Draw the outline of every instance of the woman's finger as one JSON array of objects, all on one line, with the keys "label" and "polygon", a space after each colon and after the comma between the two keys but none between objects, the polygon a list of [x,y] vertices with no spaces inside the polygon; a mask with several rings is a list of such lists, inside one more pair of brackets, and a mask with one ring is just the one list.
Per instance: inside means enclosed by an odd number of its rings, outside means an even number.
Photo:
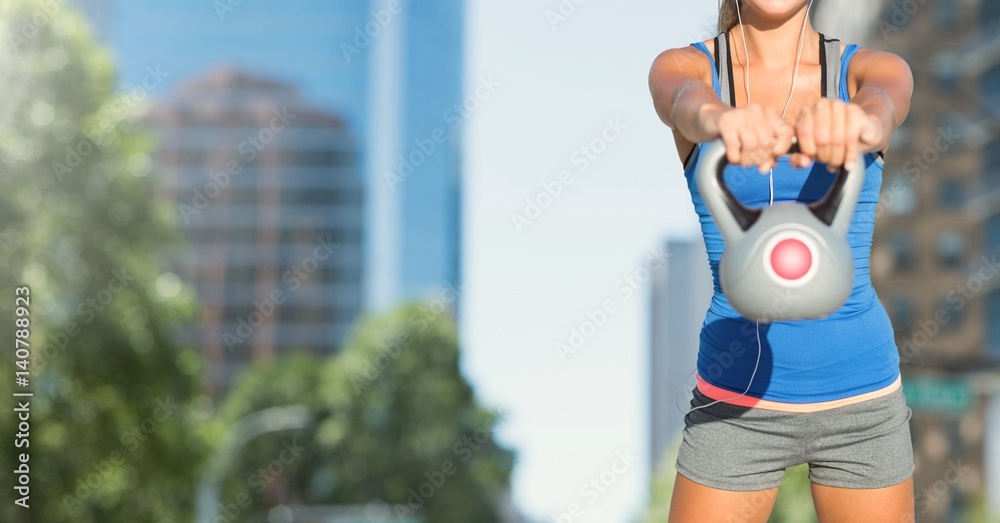
[{"label": "woman's finger", "polygon": [[745,124],[741,130],[740,137],[742,148],[740,165],[744,167],[750,166],[760,159],[758,153],[759,143],[755,128]]},{"label": "woman's finger", "polygon": [[846,148],[846,117],[847,105],[840,101],[830,103],[831,124],[830,127],[830,156],[827,162],[828,166],[832,169],[838,169],[844,165]]},{"label": "woman's finger", "polygon": [[732,127],[720,125],[720,134],[726,148],[726,153],[727,159],[730,164],[739,164],[741,160],[741,143],[738,130]]},{"label": "woman's finger", "polygon": [[863,110],[856,106],[848,106],[848,110],[845,115],[846,119],[845,126],[845,146],[846,156],[844,162],[844,167],[849,171],[854,169],[858,162],[862,119],[865,118]]},{"label": "woman's finger", "polygon": [[816,106],[815,122],[813,126],[816,148],[816,152],[815,156],[817,160],[823,163],[829,162],[831,155],[830,149],[831,143],[831,109],[829,101],[824,99],[819,101]]},{"label": "woman's finger", "polygon": [[882,142],[884,133],[883,129],[875,119],[866,113],[862,112],[863,116],[861,122],[859,136],[863,152],[870,152],[878,146]]},{"label": "woman's finger", "polygon": [[811,107],[803,107],[799,113],[795,129],[799,147],[801,154],[797,155],[801,162],[806,162],[796,164],[797,167],[805,167],[812,161],[815,156],[817,151],[814,134],[815,118],[815,110]]}]

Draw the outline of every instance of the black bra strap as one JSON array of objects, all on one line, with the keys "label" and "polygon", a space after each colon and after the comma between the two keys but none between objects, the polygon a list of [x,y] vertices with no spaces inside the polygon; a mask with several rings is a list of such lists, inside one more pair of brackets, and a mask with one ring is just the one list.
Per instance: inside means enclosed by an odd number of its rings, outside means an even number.
[{"label": "black bra strap", "polygon": [[[841,68],[841,42],[837,39],[828,39],[820,32],[819,37],[819,51],[821,70],[821,96],[829,98],[839,98],[839,92]],[[715,57],[720,86],[720,100],[729,100],[730,105],[735,107],[736,103],[732,54],[730,50],[729,33],[725,32],[718,35],[715,39]]]},{"label": "black bra strap", "polygon": [[720,91],[720,99],[724,101],[728,100],[730,105],[735,107],[735,95],[733,87],[733,77],[732,60],[730,54],[728,31],[717,36],[715,40],[716,53],[719,58],[717,62],[718,68]]},{"label": "black bra strap", "polygon": [[822,72],[822,96],[828,98],[839,98],[839,91],[841,71],[841,66],[840,41],[836,39],[828,39],[820,32],[820,57]]}]

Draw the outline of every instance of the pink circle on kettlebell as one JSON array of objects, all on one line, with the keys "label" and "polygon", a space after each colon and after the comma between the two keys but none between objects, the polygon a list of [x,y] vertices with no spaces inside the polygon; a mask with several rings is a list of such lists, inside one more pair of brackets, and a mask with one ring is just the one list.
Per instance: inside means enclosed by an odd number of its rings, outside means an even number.
[{"label": "pink circle on kettlebell", "polygon": [[777,243],[770,253],[770,262],[775,274],[784,279],[793,281],[801,278],[808,273],[812,265],[812,253],[806,244],[798,239],[788,238]]}]

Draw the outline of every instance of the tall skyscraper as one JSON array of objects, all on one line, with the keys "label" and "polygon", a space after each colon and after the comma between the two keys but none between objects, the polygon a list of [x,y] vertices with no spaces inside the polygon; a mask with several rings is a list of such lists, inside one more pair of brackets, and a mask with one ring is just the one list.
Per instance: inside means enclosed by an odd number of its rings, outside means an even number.
[{"label": "tall skyscraper", "polygon": [[[266,2],[206,2],[202,0],[154,1],[72,0],[90,19],[115,56],[121,90],[139,89],[141,94],[157,100],[177,84],[224,65],[296,85],[304,97],[320,109],[339,116],[360,142],[358,159],[366,176],[366,219],[370,225],[365,248],[365,309],[386,309],[408,298],[437,297],[442,289],[461,286],[461,132],[467,112],[464,107],[464,0],[391,1],[385,0]],[[164,72],[156,84],[145,83],[150,67]]]},{"label": "tall skyscraper", "polygon": [[[694,369],[699,346],[700,331],[713,294],[713,281],[703,240],[699,237],[692,240],[669,240],[666,246],[666,263],[651,270],[652,282],[650,317],[651,332],[650,339],[650,461],[649,466],[652,473],[661,464],[670,446],[680,434],[683,427],[683,411],[688,409],[694,380],[691,373]],[[687,386],[682,386],[687,378]]]},{"label": "tall skyscraper", "polygon": [[[292,3],[248,2],[72,0],[90,20],[115,57],[120,88],[130,106],[151,100],[158,106],[152,121],[164,132],[164,151],[155,159],[157,171],[172,173],[178,205],[209,181],[207,174],[222,172],[229,160],[245,163],[245,173],[233,177],[229,188],[195,216],[179,215],[195,251],[206,256],[213,240],[229,247],[243,241],[247,246],[214,253],[231,266],[200,266],[207,259],[191,260],[182,273],[197,285],[205,306],[204,329],[194,342],[202,344],[209,362],[228,362],[213,371],[212,383],[224,384],[243,358],[264,357],[285,347],[301,346],[329,352],[340,343],[346,324],[363,310],[384,310],[406,299],[438,297],[444,289],[461,289],[461,132],[466,114],[463,104],[464,3],[460,0],[328,2],[324,0],[304,0]],[[256,293],[280,282],[285,270],[307,258],[293,247],[313,233],[342,235],[343,256],[357,239],[364,244],[357,261],[323,269],[324,298],[297,291],[298,304],[281,306],[285,314],[254,330],[253,340],[238,344],[230,337],[255,309]],[[267,129],[270,119],[261,108],[289,102],[304,115],[251,162],[234,147],[253,129]],[[303,215],[307,206],[314,217],[321,207],[331,213],[320,228],[300,227],[292,240],[288,213]],[[250,244],[276,249],[275,258],[251,260]],[[363,187],[322,185],[346,181],[350,169],[359,169]],[[326,179],[304,174],[307,169],[327,170]],[[361,291],[360,308],[351,293]],[[354,211],[363,211],[363,228]]]},{"label": "tall skyscraper", "polygon": [[[380,232],[373,249],[373,273],[379,276],[372,283],[372,304],[379,309],[403,298],[433,297],[448,286],[461,287],[461,135],[466,112],[463,96],[464,26],[464,0],[439,0],[422,2],[405,2],[396,17],[373,42],[371,120],[368,147],[374,206],[382,211],[375,216],[375,229]],[[400,4],[392,0],[376,0],[373,4],[374,13],[392,13],[391,6]]]},{"label": "tall skyscraper", "polygon": [[909,117],[895,135],[888,155],[872,257],[872,279],[892,319],[903,364],[904,390],[913,413],[912,426],[917,470],[915,480],[919,521],[962,521],[987,491],[995,504],[1000,476],[1000,457],[997,453],[997,392],[1000,388],[1000,269],[995,260],[1000,251],[1000,135],[997,130],[1000,94],[1000,0],[920,2],[892,0],[883,4],[871,35],[872,46],[904,57],[913,71],[916,87]]},{"label": "tall skyscraper", "polygon": [[202,348],[214,388],[223,388],[248,360],[269,359],[281,350],[308,349],[321,355],[336,352],[361,310],[363,293],[364,181],[357,159],[359,143],[341,119],[306,104],[291,86],[230,69],[220,69],[181,85],[156,105],[149,118],[161,140],[155,161],[161,186],[176,208],[187,245],[186,255],[173,263],[182,279],[195,285],[202,308],[201,316],[185,330],[188,343]]}]

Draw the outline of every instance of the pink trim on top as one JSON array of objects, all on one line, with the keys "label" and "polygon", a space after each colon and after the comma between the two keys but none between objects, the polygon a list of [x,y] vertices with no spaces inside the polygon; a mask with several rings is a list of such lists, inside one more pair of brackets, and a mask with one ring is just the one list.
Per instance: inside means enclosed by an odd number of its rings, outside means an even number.
[{"label": "pink trim on top", "polygon": [[741,396],[737,393],[711,385],[703,379],[700,375],[696,374],[697,389],[704,395],[713,400],[740,406],[780,411],[802,413],[820,411],[849,405],[885,396],[902,387],[901,376],[897,377],[893,383],[881,389],[841,399],[814,403],[791,403],[771,401],[745,395]]}]

